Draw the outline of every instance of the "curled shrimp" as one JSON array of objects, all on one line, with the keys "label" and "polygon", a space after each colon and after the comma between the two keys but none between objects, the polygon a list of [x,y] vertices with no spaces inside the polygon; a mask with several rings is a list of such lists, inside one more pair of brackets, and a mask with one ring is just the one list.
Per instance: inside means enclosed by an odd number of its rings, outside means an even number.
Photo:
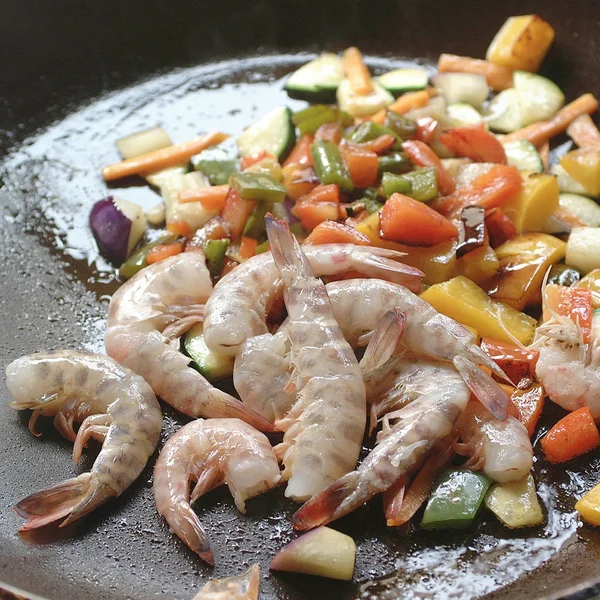
[{"label": "curled shrimp", "polygon": [[[280,480],[279,466],[270,443],[266,436],[239,419],[197,419],[184,426],[167,441],[160,454],[155,467],[153,488],[157,509],[165,518],[171,528],[183,542],[209,564],[214,564],[214,559],[207,536],[198,517],[191,507],[191,503],[212,489],[226,483],[240,512],[244,513],[246,500],[274,487]],[[190,498],[190,481],[196,482]]]},{"label": "curled shrimp", "polygon": [[192,600],[258,600],[260,581],[260,568],[258,564],[253,564],[247,571],[240,575],[232,576],[226,578],[210,580],[198,593]]},{"label": "curled shrimp", "polygon": [[528,474],[533,465],[533,449],[526,427],[512,415],[508,415],[505,420],[498,420],[483,406],[477,402],[470,402],[465,410],[456,423],[456,428],[461,440],[461,444],[455,444],[455,450],[460,454],[467,455],[469,459],[466,464],[475,470],[481,470],[491,479],[500,483],[520,480]]},{"label": "curled shrimp", "polygon": [[146,267],[120,287],[110,300],[105,341],[107,353],[119,362],[145,378],[158,396],[182,413],[192,417],[237,417],[264,431],[273,431],[272,424],[235,398],[211,385],[202,375],[189,366],[191,360],[179,351],[178,338],[194,324],[202,320],[203,305],[212,291],[212,284],[202,254],[189,252],[177,255]]},{"label": "curled shrimp", "polygon": [[360,453],[366,418],[366,399],[365,388],[354,352],[343,336],[333,316],[323,281],[314,276],[310,265],[300,246],[285,224],[278,222],[267,216],[267,233],[275,262],[286,287],[285,299],[289,317],[285,332],[292,349],[291,358],[293,369],[291,383],[297,394],[297,399],[285,418],[275,424],[285,432],[283,442],[275,449],[283,459],[285,469],[283,477],[288,480],[286,495],[296,500],[303,500],[324,489],[332,482],[353,469]]},{"label": "curled shrimp", "polygon": [[[236,356],[242,343],[249,338],[267,333],[266,316],[269,307],[281,292],[280,277],[271,253],[264,253],[247,260],[218,282],[206,305],[204,313],[204,335],[206,343],[212,351]],[[418,270],[396,261],[403,256],[399,252],[373,247],[344,244],[330,244],[303,248],[315,276],[319,277],[356,271],[368,277],[377,277],[404,285],[416,292],[420,292],[422,273]]]},{"label": "curled shrimp", "polygon": [[[74,351],[59,351],[50,353],[24,356],[12,362],[6,369],[7,386],[14,400],[10,405],[19,410],[31,409],[30,430],[35,434],[35,422],[39,416],[53,416],[56,428],[67,439],[74,442],[73,459],[78,462],[89,438],[102,442],[102,448],[90,471],[33,494],[18,503],[15,510],[29,521],[21,527],[21,531],[37,528],[65,517],[61,527],[81,518],[111,497],[121,495],[139,475],[158,444],[162,423],[162,414],[154,392],[142,378],[105,356]],[[74,432],[74,422],[81,422],[78,432]]]}]

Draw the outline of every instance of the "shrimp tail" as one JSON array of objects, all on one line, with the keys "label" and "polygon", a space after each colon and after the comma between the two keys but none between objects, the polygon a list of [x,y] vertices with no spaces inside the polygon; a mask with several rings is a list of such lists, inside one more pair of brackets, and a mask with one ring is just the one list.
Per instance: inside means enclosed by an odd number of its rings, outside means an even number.
[{"label": "shrimp tail", "polygon": [[396,355],[400,352],[400,343],[403,335],[406,322],[406,314],[394,309],[385,313],[380,323],[373,333],[360,363],[361,369],[378,369],[382,367]]},{"label": "shrimp tail", "polygon": [[[422,280],[424,273],[418,269],[392,259],[378,251],[362,258],[362,263],[372,268],[372,276],[377,278],[390,280],[397,284],[402,285],[414,293],[420,293],[422,290]],[[380,249],[372,248],[372,250],[382,250]],[[400,255],[403,253],[395,253]]]},{"label": "shrimp tail", "polygon": [[469,349],[470,358],[477,364],[484,366],[492,371],[496,375],[510,385],[513,385],[511,380],[495,361],[479,347],[473,344]]},{"label": "shrimp tail", "polygon": [[90,473],[85,473],[75,478],[70,479],[34,493],[19,502],[15,507],[17,513],[28,520],[18,531],[26,531],[38,528],[54,522],[66,517],[59,527],[64,527],[87,514],[110,498],[117,495],[113,489],[101,483]]},{"label": "shrimp tail", "polygon": [[274,425],[264,417],[242,402],[217,388],[213,388],[210,392],[211,400],[207,405],[204,411],[205,416],[209,418],[238,418],[246,422],[259,431],[271,433],[279,431]]},{"label": "shrimp tail", "polygon": [[285,279],[286,274],[292,271],[296,274],[306,277],[314,277],[312,269],[308,260],[302,250],[294,235],[290,232],[288,224],[283,221],[277,220],[269,212],[265,218],[267,234],[275,264]]},{"label": "shrimp tail", "polygon": [[475,363],[461,355],[457,355],[452,362],[472,392],[477,398],[497,419],[502,420],[507,417],[510,400],[508,396],[496,381],[489,375],[480,369]]},{"label": "shrimp tail", "polygon": [[211,565],[214,565],[214,558],[207,535],[200,522],[198,517],[191,507],[188,503],[180,502],[177,507],[163,513],[169,525],[181,540],[193,551],[199,555],[202,560]]},{"label": "shrimp tail", "polygon": [[358,472],[354,471],[340,478],[323,491],[310,498],[292,517],[292,524],[295,530],[307,530],[330,522],[352,511],[368,499],[368,494],[360,494],[359,487],[360,477]]}]

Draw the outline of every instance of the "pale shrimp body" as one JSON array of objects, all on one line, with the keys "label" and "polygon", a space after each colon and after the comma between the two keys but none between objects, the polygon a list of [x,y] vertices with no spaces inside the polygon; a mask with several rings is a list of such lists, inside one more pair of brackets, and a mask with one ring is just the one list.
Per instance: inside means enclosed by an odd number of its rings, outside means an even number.
[{"label": "pale shrimp body", "polygon": [[286,302],[289,318],[285,331],[291,347],[291,361],[293,365],[293,382],[297,395],[295,403],[284,419],[276,422],[277,426],[285,432],[283,443],[276,449],[285,467],[283,476],[288,482],[285,494],[295,500],[304,500],[326,488],[331,483],[354,468],[360,452],[366,423],[366,395],[360,369],[352,348],[346,341],[333,315],[324,284],[314,276],[308,262],[295,238],[283,224],[267,218],[267,232],[274,258],[286,288]]},{"label": "pale shrimp body", "polygon": [[[423,379],[423,390],[420,396],[399,410],[386,414],[383,419],[383,426],[377,437],[377,444],[356,470],[344,476],[324,491],[312,498],[298,510],[292,519],[295,528],[304,530],[328,523],[349,513],[359,507],[377,494],[386,491],[402,476],[411,473],[421,464],[437,442],[451,433],[456,420],[467,405],[470,394],[469,388],[455,369],[451,365],[419,359],[403,362],[406,377]],[[426,382],[434,371],[438,374],[436,379],[430,386]]]},{"label": "pale shrimp body", "polygon": [[211,580],[196,594],[192,600],[258,600],[260,584],[260,568],[258,564],[253,564],[245,573],[224,578]]},{"label": "pale shrimp body", "polygon": [[120,287],[110,300],[105,341],[107,353],[119,362],[145,378],[158,396],[182,413],[194,417],[236,417],[247,421],[261,430],[272,430],[271,424],[235,398],[213,386],[199,373],[189,366],[191,360],[179,351],[178,338],[195,323],[202,320],[203,306],[212,291],[212,283],[202,254],[189,252],[177,255],[146,267]]},{"label": "pale shrimp body", "polygon": [[[208,538],[191,504],[205,493],[225,483],[229,489],[239,510],[245,513],[245,501],[275,486],[281,480],[278,463],[268,438],[248,424],[238,419],[197,419],[184,426],[167,441],[160,454],[155,467],[154,478],[154,495],[157,508],[180,539],[204,560],[213,565],[214,561]],[[190,484],[193,480],[197,482],[190,497]]]},{"label": "pale shrimp body", "polygon": [[[269,307],[281,292],[280,276],[271,253],[267,252],[253,257],[240,265],[216,284],[214,291],[206,304],[204,315],[204,335],[207,344],[212,351],[235,356],[245,340],[268,332],[266,317]],[[403,254],[390,250],[345,244],[331,244],[305,247],[304,251],[316,277],[339,275],[352,271],[356,271],[367,277],[376,277],[402,284],[418,292],[421,288],[422,272],[399,262]]]},{"label": "pale shrimp body", "polygon": [[[7,386],[14,400],[10,405],[19,410],[30,409],[34,411],[30,421],[30,430],[34,433],[35,422],[39,416],[53,416],[55,426],[63,436],[74,442],[73,458],[77,462],[88,439],[102,441],[102,447],[90,472],[35,493],[21,501],[16,508],[21,515],[29,519],[21,530],[33,529],[65,517],[63,526],[85,515],[111,497],[121,495],[139,475],[158,444],[162,423],[162,413],[154,392],[142,378],[106,356],[74,351],[58,351],[50,353],[28,355],[13,361],[6,369]],[[74,432],[74,422],[82,423],[78,431]]]},{"label": "pale shrimp body", "polygon": [[510,414],[503,420],[498,420],[483,406],[477,402],[471,401],[456,423],[456,428],[461,440],[461,444],[457,444],[456,448],[460,453],[469,456],[468,466],[476,470],[481,470],[491,479],[501,483],[520,480],[529,473],[533,465],[533,449],[526,427]]}]

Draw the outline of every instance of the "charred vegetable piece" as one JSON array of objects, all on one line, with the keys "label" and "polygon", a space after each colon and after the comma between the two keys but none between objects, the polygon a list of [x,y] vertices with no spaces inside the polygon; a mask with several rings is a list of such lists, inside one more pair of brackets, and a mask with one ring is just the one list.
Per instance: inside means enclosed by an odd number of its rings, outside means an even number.
[{"label": "charred vegetable piece", "polygon": [[411,162],[405,153],[397,152],[388,155],[379,157],[379,165],[378,172],[381,174],[385,172],[395,173],[395,174],[408,172],[412,167]]},{"label": "charred vegetable piece", "polygon": [[383,125],[402,139],[412,139],[416,137],[418,128],[415,121],[393,111],[387,110],[385,116]]},{"label": "charred vegetable piece", "polygon": [[555,284],[568,287],[580,281],[581,277],[581,272],[573,267],[568,266],[564,264],[557,264],[552,266],[547,282],[550,284]]},{"label": "charred vegetable piece", "polygon": [[313,158],[315,170],[320,180],[323,185],[334,184],[338,185],[340,189],[346,192],[351,192],[354,188],[353,183],[344,164],[341,153],[337,145],[330,141],[320,140],[313,143],[311,147],[311,153]]},{"label": "charred vegetable piece", "polygon": [[207,240],[203,247],[204,252],[206,259],[206,265],[214,281],[217,280],[221,273],[227,250],[229,246],[229,239],[222,239],[220,240]]},{"label": "charred vegetable piece", "polygon": [[352,117],[346,113],[333,106],[318,104],[309,107],[295,113],[292,118],[293,123],[299,130],[301,135],[308,134],[314,135],[321,125],[328,123],[340,123],[344,126],[349,126],[353,121]]},{"label": "charred vegetable piece", "polygon": [[425,509],[421,523],[423,529],[443,529],[468,527],[474,519],[486,494],[491,482],[485,475],[465,469],[448,469],[443,472],[438,480]]},{"label": "charred vegetable piece", "polygon": [[542,511],[536,492],[535,482],[532,475],[528,474],[525,478],[519,481],[495,484],[490,490],[485,500],[485,506],[506,526],[512,529],[540,525],[544,519]]},{"label": "charred vegetable piece", "polygon": [[468,253],[484,245],[485,241],[485,210],[480,207],[473,206],[464,208],[461,213],[461,226],[459,229],[459,241],[456,252],[459,258]]},{"label": "charred vegetable piece", "polygon": [[212,352],[207,346],[203,334],[203,323],[198,323],[191,328],[185,335],[183,342],[184,353],[192,359],[191,366],[197,370],[210,381],[217,381],[230,376],[233,372],[234,358],[233,356],[219,354]]},{"label": "charred vegetable piece", "polygon": [[239,159],[230,152],[218,146],[213,148],[209,148],[197,155],[191,158],[191,162],[194,169],[203,173],[208,177],[210,184],[214,186],[227,184],[229,180],[230,175],[239,169]]},{"label": "charred vegetable piece", "polygon": [[576,503],[575,508],[581,515],[584,520],[589,523],[596,526],[600,526],[600,483],[589,491]]},{"label": "charred vegetable piece", "polygon": [[394,193],[398,193],[410,195],[412,187],[410,180],[400,175],[396,175],[392,173],[387,172],[383,173],[381,184],[384,194],[387,199]]},{"label": "charred vegetable piece", "polygon": [[147,266],[147,256],[151,249],[157,245],[168,243],[174,241],[177,237],[175,234],[167,233],[154,241],[143,246],[133,254],[119,268],[119,275],[121,278],[128,279],[130,278],[143,268]]},{"label": "charred vegetable piece", "polygon": [[405,194],[412,198],[421,202],[426,202],[435,198],[438,194],[438,183],[436,171],[435,167],[426,167],[405,173],[401,177],[410,182],[410,190]]},{"label": "charred vegetable piece", "polygon": [[251,173],[243,172],[241,173],[234,173],[230,178],[230,185],[239,195],[243,200],[257,200],[270,203],[281,202],[285,199],[286,191],[282,185],[270,175],[263,173]]}]

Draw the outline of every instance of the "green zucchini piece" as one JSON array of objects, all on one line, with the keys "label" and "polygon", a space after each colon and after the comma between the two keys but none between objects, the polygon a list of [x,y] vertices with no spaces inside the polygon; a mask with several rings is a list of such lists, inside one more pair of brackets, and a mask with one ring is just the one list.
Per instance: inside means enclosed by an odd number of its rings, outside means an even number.
[{"label": "green zucchini piece", "polygon": [[223,185],[228,183],[230,175],[239,169],[239,160],[237,156],[234,156],[223,148],[217,147],[208,148],[190,159],[194,170],[203,172],[208,178],[211,185]]},{"label": "green zucchini piece", "polygon": [[346,113],[333,106],[322,104],[315,104],[293,114],[292,121],[302,135],[307,134],[313,135],[322,124],[339,122],[343,127],[348,126],[352,124],[354,120]]},{"label": "green zucchini piece", "polygon": [[543,120],[550,118],[563,106],[565,98],[563,93],[554,82],[537,74],[531,73],[524,71],[515,71],[513,75],[514,86],[517,93],[521,117],[524,126]]},{"label": "green zucchini piece", "polygon": [[203,334],[203,323],[198,323],[191,328],[185,335],[183,339],[183,349],[186,355],[192,359],[190,366],[197,370],[207,379],[212,382],[231,376],[233,372],[234,362],[234,357],[232,356],[215,353],[210,350],[206,344]]},{"label": "green zucchini piece", "polygon": [[259,121],[247,128],[237,139],[237,144],[239,152],[242,157],[250,156],[266,152],[274,155],[280,160],[295,142],[295,130],[292,120],[292,111],[286,107],[281,107],[270,112]]},{"label": "green zucchini piece", "polygon": [[343,78],[343,72],[342,61],[336,54],[330,53],[325,53],[299,68],[288,79],[284,87],[285,91],[307,95],[318,95],[324,92],[335,93],[339,84]]},{"label": "green zucchini piece", "polygon": [[409,91],[421,90],[427,88],[429,76],[427,69],[417,68],[400,68],[381,75],[377,79],[380,85],[396,96]]},{"label": "green zucchini piece", "polygon": [[521,139],[510,142],[503,143],[504,148],[508,164],[514,166],[521,171],[544,172],[543,164],[539,153],[533,145],[529,141]]},{"label": "green zucchini piece", "polygon": [[378,166],[379,175],[385,172],[396,173],[403,173],[408,171],[412,168],[412,164],[407,155],[401,152],[397,152],[384,156],[379,157]]},{"label": "green zucchini piece", "polygon": [[254,200],[273,203],[285,201],[286,189],[275,179],[271,176],[265,173],[238,172],[230,176],[230,186],[245,200]]},{"label": "green zucchini piece", "polygon": [[217,240],[208,240],[202,245],[206,260],[206,265],[212,278],[216,280],[220,276],[228,247],[230,242],[229,239],[221,239]]}]

